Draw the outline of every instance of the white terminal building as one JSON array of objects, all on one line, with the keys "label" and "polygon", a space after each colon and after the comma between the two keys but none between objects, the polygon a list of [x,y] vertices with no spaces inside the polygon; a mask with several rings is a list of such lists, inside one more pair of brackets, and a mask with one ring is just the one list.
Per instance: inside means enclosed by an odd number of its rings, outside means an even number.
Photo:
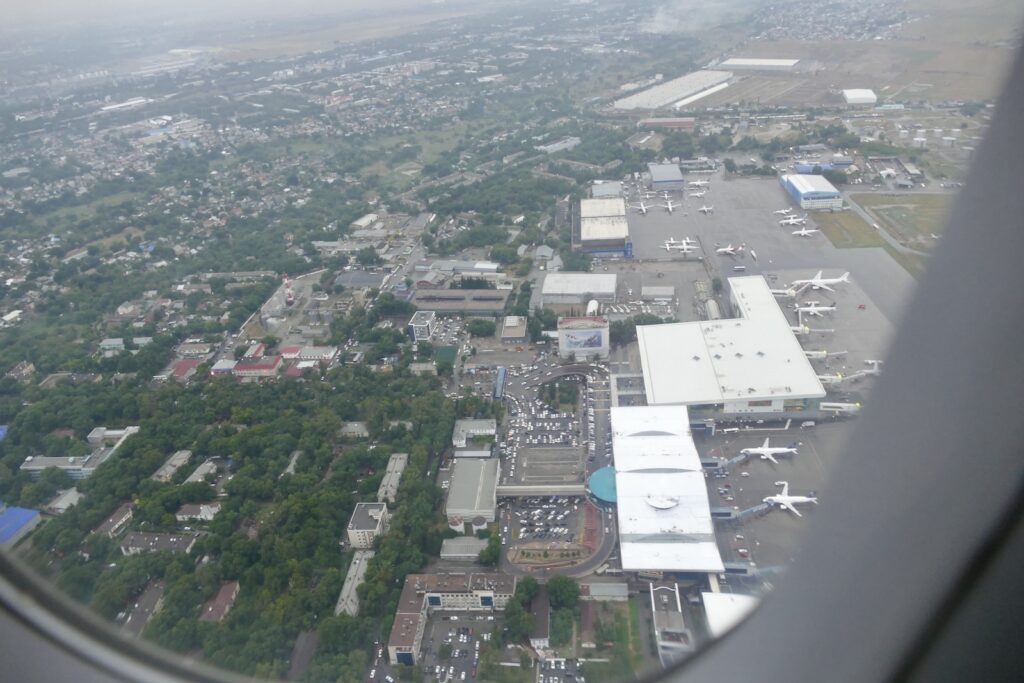
[{"label": "white terminal building", "polygon": [[577,360],[592,359],[598,358],[605,359],[609,356],[609,319],[602,316],[590,316],[588,317],[569,317],[559,318],[557,328],[559,345],[558,349],[559,357],[564,358],[574,355]]},{"label": "white terminal building", "polygon": [[826,393],[785,315],[762,276],[729,278],[730,300],[738,318],[639,326],[637,330],[647,403],[651,405],[684,405],[701,412],[700,418],[757,416],[798,417],[817,412],[820,402]]},{"label": "white terminal building", "polygon": [[717,544],[704,471],[691,435],[688,411],[685,406],[643,406],[639,407],[611,407],[611,417],[620,547],[623,571],[690,573],[715,573],[725,571]]},{"label": "white terminal building", "polygon": [[622,197],[584,199],[580,201],[579,221],[580,231],[580,246],[585,252],[627,255],[631,252],[625,202]]}]

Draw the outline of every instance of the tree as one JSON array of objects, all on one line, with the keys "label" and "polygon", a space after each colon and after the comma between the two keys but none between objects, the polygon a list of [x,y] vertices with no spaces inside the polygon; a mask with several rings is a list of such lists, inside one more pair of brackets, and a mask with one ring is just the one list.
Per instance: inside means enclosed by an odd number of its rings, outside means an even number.
[{"label": "tree", "polygon": [[482,319],[471,319],[466,325],[466,330],[474,337],[481,337],[494,336],[496,329],[496,325],[494,321]]},{"label": "tree", "polygon": [[551,578],[547,583],[547,588],[552,609],[556,610],[563,609],[574,609],[578,603],[580,592],[579,587],[575,580],[569,577],[560,575]]},{"label": "tree", "polygon": [[437,653],[438,659],[443,660],[448,660],[451,658],[453,649],[451,644],[447,643],[442,643],[439,647]]},{"label": "tree", "polygon": [[478,561],[485,566],[493,566],[497,565],[500,559],[501,547],[501,542],[499,536],[495,534],[490,536],[487,546],[479,553]]},{"label": "tree", "polygon": [[365,266],[378,265],[384,262],[383,260],[378,254],[376,250],[371,246],[366,246],[358,251],[356,255],[356,259],[359,264]]},{"label": "tree", "polygon": [[723,164],[726,172],[731,173],[736,173],[737,169],[737,165],[735,161],[731,158],[728,157],[724,159]]}]

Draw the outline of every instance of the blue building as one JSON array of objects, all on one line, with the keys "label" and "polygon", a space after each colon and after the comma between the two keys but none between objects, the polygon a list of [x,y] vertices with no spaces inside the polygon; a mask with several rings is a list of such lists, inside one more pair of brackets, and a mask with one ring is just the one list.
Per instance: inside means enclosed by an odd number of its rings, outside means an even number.
[{"label": "blue building", "polygon": [[781,176],[780,181],[783,187],[802,209],[841,209],[843,205],[842,195],[827,179],[820,175],[794,174],[786,174]]},{"label": "blue building", "polygon": [[9,507],[0,501],[0,548],[7,549],[12,547],[41,521],[39,513],[34,510],[16,507]]},{"label": "blue building", "polygon": [[507,377],[507,370],[504,366],[497,369],[497,375],[494,387],[494,400],[502,400],[504,393],[504,388]]}]

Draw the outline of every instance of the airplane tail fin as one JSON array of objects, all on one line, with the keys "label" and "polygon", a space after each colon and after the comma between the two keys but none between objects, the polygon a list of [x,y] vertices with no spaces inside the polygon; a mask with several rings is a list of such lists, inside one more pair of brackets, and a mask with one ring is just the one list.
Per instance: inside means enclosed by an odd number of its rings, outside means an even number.
[{"label": "airplane tail fin", "polygon": [[849,272],[845,272],[839,279],[840,281],[845,282],[849,282],[849,278],[850,274]]}]

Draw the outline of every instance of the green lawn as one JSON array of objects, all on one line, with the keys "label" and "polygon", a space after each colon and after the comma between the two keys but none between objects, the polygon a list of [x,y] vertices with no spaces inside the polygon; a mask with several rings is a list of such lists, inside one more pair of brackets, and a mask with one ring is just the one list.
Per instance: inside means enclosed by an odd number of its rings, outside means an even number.
[{"label": "green lawn", "polygon": [[851,200],[876,217],[886,230],[902,243],[917,249],[933,247],[935,240],[930,235],[940,233],[949,211],[953,196],[945,194],[922,194],[891,196],[876,194],[859,194],[851,196]]},{"label": "green lawn", "polygon": [[887,244],[880,234],[857,214],[851,211],[831,213],[818,213],[813,216],[814,220],[836,248],[881,247]]}]

